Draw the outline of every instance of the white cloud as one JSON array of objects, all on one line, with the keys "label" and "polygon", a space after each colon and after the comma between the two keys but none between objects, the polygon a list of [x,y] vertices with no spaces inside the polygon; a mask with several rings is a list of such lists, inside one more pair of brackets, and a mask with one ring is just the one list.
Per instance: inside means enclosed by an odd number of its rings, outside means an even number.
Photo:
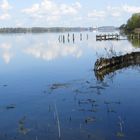
[{"label": "white cloud", "polygon": [[122,12],[122,7],[117,7],[107,6],[106,10],[109,16],[110,15],[113,17],[120,17],[121,16],[123,11]]},{"label": "white cloud", "polygon": [[18,27],[23,27],[24,26],[23,22],[22,22],[18,20],[15,21],[15,26]]},{"label": "white cloud", "polygon": [[88,17],[91,18],[104,18],[106,16],[106,12],[105,11],[101,11],[93,10],[93,11],[88,13]]},{"label": "white cloud", "polygon": [[121,7],[116,7],[108,6],[103,10],[93,10],[93,11],[88,13],[88,18],[97,19],[101,18],[100,19],[100,20],[107,17],[119,17],[122,15],[122,11],[123,12]]},{"label": "white cloud", "polygon": [[82,16],[78,16],[74,18],[73,17],[73,21],[79,21],[83,20],[83,17]]},{"label": "white cloud", "polygon": [[122,6],[124,12],[130,13],[131,14],[136,13],[140,13],[140,7],[138,6],[130,6],[126,4],[127,5]]},{"label": "white cloud", "polygon": [[107,8],[108,14],[109,12],[112,16],[117,17],[121,16],[125,14],[129,14],[140,13],[140,6],[132,6],[125,4],[123,5],[122,5],[119,7],[120,6],[116,7],[108,6]]},{"label": "white cloud", "polygon": [[78,13],[79,9],[81,9],[82,6],[81,5],[79,2],[77,2],[75,3],[70,6],[65,4],[61,4],[60,7],[59,11],[61,11],[63,15],[68,15],[66,14],[74,15]]},{"label": "white cloud", "polygon": [[81,5],[79,2],[76,2],[70,5],[66,4],[58,4],[56,3],[52,0],[43,0],[41,1],[43,2],[34,4],[29,8],[24,9],[23,8],[22,13],[24,13],[36,19],[38,19],[42,18],[47,20],[48,21],[55,21],[59,20],[62,16],[69,15],[74,15],[78,14],[78,13],[82,6]]},{"label": "white cloud", "polygon": [[105,9],[101,10],[94,10],[88,13],[88,18],[96,19],[103,18],[112,17],[117,18],[122,17],[127,14],[140,13],[140,7],[138,6],[132,6],[125,4],[123,5],[114,7],[112,6],[107,6]]},{"label": "white cloud", "polygon": [[0,20],[6,20],[10,18],[11,16],[9,12],[9,11],[12,7],[7,0],[3,0],[0,4],[0,9],[1,13],[0,16]]},{"label": "white cloud", "polygon": [[0,15],[0,20],[6,20],[10,18],[11,17],[9,13],[4,13]]},{"label": "white cloud", "polygon": [[0,5],[0,9],[2,9],[4,11],[10,10],[12,7],[7,0],[3,0]]}]

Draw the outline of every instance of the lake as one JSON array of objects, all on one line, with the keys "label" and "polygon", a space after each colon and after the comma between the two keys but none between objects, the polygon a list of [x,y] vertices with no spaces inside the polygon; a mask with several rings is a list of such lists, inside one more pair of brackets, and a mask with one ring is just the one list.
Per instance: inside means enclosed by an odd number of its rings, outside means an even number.
[{"label": "lake", "polygon": [[[74,33],[75,39],[71,40],[73,33],[69,33],[70,40],[67,40],[68,33],[55,33],[33,34],[1,34],[0,37],[0,140],[59,140],[57,139],[66,140],[116,140],[120,139],[127,140],[136,140],[140,139],[140,114],[139,110],[140,106],[140,69],[139,65],[136,65],[123,68],[110,73],[101,80],[97,79],[94,72],[94,65],[97,59],[101,57],[110,57],[113,55],[121,55],[135,51],[140,51],[140,46],[138,42],[131,42],[127,40],[111,41],[96,41],[96,32],[83,32],[80,39],[80,33]],[[66,37],[64,42],[58,39],[62,34]]]}]

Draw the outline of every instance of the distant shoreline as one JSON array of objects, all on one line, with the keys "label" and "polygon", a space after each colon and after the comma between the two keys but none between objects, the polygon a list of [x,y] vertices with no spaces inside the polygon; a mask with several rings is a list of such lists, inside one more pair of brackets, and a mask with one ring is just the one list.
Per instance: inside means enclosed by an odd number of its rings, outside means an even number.
[{"label": "distant shoreline", "polygon": [[58,32],[75,32],[88,31],[92,31],[95,29],[90,27],[89,28],[87,27],[88,28],[74,27],[49,27],[51,28],[43,27],[33,27],[29,28],[19,27],[11,28],[7,27],[9,28],[0,28],[0,33],[43,33]]},{"label": "distant shoreline", "polygon": [[0,34],[5,33],[52,33],[50,32],[54,33],[52,32],[56,33],[59,32],[57,33],[62,32],[77,32],[90,31],[105,30],[111,30],[115,29],[113,30],[118,29],[112,26],[104,26],[102,27],[95,28],[91,27],[33,27],[29,28],[19,27],[10,27],[0,28]]}]

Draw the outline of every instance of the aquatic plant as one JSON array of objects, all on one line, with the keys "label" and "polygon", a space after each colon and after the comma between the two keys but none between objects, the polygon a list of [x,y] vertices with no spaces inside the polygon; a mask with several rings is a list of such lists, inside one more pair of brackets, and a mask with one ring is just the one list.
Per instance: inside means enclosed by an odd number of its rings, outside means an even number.
[{"label": "aquatic plant", "polygon": [[118,132],[117,133],[117,137],[124,137],[125,135],[123,131],[124,122],[120,116],[118,117],[119,119],[119,127],[120,131]]},{"label": "aquatic plant", "polygon": [[94,117],[88,117],[85,119],[85,123],[95,122],[96,120],[96,118]]},{"label": "aquatic plant", "polygon": [[29,131],[30,133],[30,129],[29,129],[25,127],[25,123],[26,117],[24,116],[23,118],[19,120],[19,128],[18,129],[20,133],[26,135]]},{"label": "aquatic plant", "polygon": [[7,105],[6,108],[7,110],[12,109],[13,109],[17,106],[14,104],[9,104],[11,105]]}]

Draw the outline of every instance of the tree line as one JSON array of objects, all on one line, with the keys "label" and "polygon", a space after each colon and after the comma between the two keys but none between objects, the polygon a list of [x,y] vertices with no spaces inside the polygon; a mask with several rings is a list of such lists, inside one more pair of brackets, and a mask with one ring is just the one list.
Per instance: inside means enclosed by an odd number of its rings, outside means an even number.
[{"label": "tree line", "polygon": [[38,33],[53,32],[68,32],[75,31],[73,32],[78,31],[85,31],[92,30],[92,28],[88,27],[90,28],[86,27],[88,28],[76,27],[72,27],[74,28],[68,27],[53,27],[49,28],[45,27],[39,27],[25,28],[19,27],[21,28],[17,27],[19,28],[0,28],[0,33]]}]

